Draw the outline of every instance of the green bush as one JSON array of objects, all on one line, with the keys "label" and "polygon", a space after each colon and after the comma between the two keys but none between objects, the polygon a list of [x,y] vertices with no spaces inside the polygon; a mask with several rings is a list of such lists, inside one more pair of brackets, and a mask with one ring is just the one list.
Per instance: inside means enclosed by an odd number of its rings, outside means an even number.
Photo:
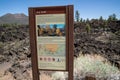
[{"label": "green bush", "polygon": [[90,33],[91,29],[90,25],[88,24],[86,24],[86,28],[85,28],[88,34]]},{"label": "green bush", "polygon": [[0,42],[0,55],[2,51],[3,53],[4,48],[3,50],[4,46],[4,43]]}]

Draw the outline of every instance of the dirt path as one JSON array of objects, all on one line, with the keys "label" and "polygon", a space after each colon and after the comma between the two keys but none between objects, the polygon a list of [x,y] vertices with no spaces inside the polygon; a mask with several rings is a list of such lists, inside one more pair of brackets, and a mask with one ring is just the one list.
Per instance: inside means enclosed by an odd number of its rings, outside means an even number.
[{"label": "dirt path", "polygon": [[52,80],[52,79],[49,75],[41,74],[40,79],[41,80]]},{"label": "dirt path", "polygon": [[8,62],[7,62],[0,64],[0,80],[14,80],[12,74],[11,73],[7,71],[11,66],[12,65]]}]

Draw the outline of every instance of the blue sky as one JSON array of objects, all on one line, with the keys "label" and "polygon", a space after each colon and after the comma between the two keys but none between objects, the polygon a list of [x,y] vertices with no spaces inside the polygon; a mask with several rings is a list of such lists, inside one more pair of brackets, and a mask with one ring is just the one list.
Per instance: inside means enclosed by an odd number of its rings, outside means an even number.
[{"label": "blue sky", "polygon": [[90,18],[88,19],[95,18],[100,18],[98,17],[103,16],[103,18],[108,18],[108,16],[114,13],[118,16],[116,17],[120,19],[120,0],[0,0],[0,16],[1,16],[7,13],[26,13],[24,14],[28,15],[28,7],[34,7],[47,6],[66,5],[73,4],[74,6],[74,11],[78,10],[80,13],[80,17],[85,18],[83,19]]}]

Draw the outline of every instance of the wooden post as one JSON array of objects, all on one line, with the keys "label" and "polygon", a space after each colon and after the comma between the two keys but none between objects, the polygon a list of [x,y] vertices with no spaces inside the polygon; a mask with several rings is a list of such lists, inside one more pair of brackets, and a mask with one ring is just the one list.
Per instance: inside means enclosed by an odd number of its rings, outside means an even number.
[{"label": "wooden post", "polygon": [[73,17],[74,13],[73,15],[73,6],[71,5],[69,6],[68,7],[68,14],[69,18],[68,16],[69,20],[68,18],[69,22],[68,20],[69,24],[69,30],[68,28],[69,32],[69,61],[70,59],[69,64],[69,71],[68,76],[69,76],[68,80],[74,80],[73,77],[74,79],[73,75],[74,76],[73,72],[74,73],[73,69],[74,71],[74,53],[73,48],[74,50],[74,45],[73,38],[74,40],[73,33],[74,28],[73,19],[74,21]]},{"label": "wooden post", "polygon": [[31,53],[32,59],[31,57],[32,65],[32,70],[33,76],[33,80],[39,80],[39,73],[38,66],[36,65],[38,65],[37,61],[36,57],[37,59],[37,55],[36,52],[37,54],[36,49],[36,45],[35,47],[36,41],[35,40],[36,36],[34,35],[36,35],[35,30],[35,28],[33,28],[35,25],[35,15],[34,17],[35,13],[34,15],[34,9],[29,9],[29,22],[30,30],[29,28],[30,38],[30,43]]}]

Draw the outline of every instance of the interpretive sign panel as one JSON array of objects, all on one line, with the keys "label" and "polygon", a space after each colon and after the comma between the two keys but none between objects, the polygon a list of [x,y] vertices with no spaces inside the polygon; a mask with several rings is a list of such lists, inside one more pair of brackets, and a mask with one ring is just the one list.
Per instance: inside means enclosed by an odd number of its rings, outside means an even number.
[{"label": "interpretive sign panel", "polygon": [[32,62],[33,80],[39,80],[39,70],[50,71],[68,71],[69,79],[69,80],[73,80],[73,6],[71,5],[67,5],[69,6],[63,6],[45,7],[37,7],[29,8],[29,17],[30,35],[30,41],[32,61]]},{"label": "interpretive sign panel", "polygon": [[66,45],[65,30],[66,32],[65,23],[65,14],[47,14],[43,15],[43,14],[41,15],[36,15],[36,34],[37,32],[36,36],[37,47],[38,63],[38,67],[39,69],[43,69],[60,70],[66,70]]}]

